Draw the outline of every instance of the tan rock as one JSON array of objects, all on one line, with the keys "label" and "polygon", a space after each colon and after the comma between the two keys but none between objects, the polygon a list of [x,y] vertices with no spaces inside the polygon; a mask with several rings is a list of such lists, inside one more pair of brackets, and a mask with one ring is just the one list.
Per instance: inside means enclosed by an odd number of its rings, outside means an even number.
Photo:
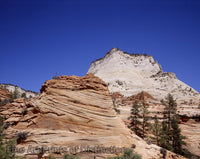
[{"label": "tan rock", "polygon": [[10,92],[8,90],[1,87],[0,88],[0,99],[2,100],[11,98],[10,97]]},{"label": "tan rock", "polygon": [[[10,136],[14,136],[20,132],[28,132],[28,138],[22,143],[17,146],[21,146],[41,146],[45,145],[50,147],[53,146],[71,147],[76,146],[88,146],[93,147],[97,146],[106,147],[114,146],[120,148],[128,147],[129,149],[134,143],[136,146],[135,151],[142,155],[144,159],[156,158],[159,159],[161,155],[160,152],[160,147],[153,145],[149,145],[143,140],[134,134],[126,127],[124,123],[116,114],[114,110],[112,99],[105,82],[92,74],[88,74],[84,77],[70,76],[59,76],[58,79],[53,79],[45,82],[41,89],[41,94],[37,97],[26,101],[19,99],[14,102],[4,106],[0,113],[5,116],[6,120],[5,122],[10,122],[11,126],[6,131]],[[26,155],[29,159],[30,157],[38,154],[33,152],[29,153],[25,152],[20,155]],[[107,157],[111,154],[94,153],[95,156]],[[90,158],[89,154],[85,153],[85,158]],[[27,109],[27,114],[22,112]],[[174,153],[168,152],[170,154],[175,155]],[[59,154],[63,156],[63,153]]]}]

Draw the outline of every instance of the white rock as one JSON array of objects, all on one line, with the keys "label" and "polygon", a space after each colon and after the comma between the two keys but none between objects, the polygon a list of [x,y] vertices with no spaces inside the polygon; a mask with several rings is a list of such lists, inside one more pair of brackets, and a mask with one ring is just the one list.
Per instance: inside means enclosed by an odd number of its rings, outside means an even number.
[{"label": "white rock", "polygon": [[113,48],[104,58],[92,62],[90,67],[88,73],[92,73],[97,76],[104,80],[108,85],[109,89],[111,93],[119,92],[125,96],[130,96],[138,93],[142,91],[145,91],[151,94],[155,98],[159,100],[163,98],[169,93],[170,93],[176,98],[180,100],[184,100],[188,101],[195,98],[196,101],[199,101],[200,97],[200,94],[192,88],[186,84],[177,79],[175,73],[163,72],[161,66],[157,63],[152,56],[146,55],[132,55],[125,53],[117,48]]}]

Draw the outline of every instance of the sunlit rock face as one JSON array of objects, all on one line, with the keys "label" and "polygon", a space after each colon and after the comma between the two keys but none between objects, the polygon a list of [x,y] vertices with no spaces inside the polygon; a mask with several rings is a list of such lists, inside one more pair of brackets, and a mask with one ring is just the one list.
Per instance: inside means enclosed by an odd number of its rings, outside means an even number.
[{"label": "sunlit rock face", "polygon": [[[51,146],[97,146],[107,147],[114,146],[120,148],[127,147],[131,147],[132,143],[136,145],[136,151],[141,154],[145,158],[160,158],[160,148],[154,145],[149,145],[130,131],[125,125],[123,121],[117,116],[113,106],[113,102],[106,83],[92,74],[88,74],[84,77],[70,76],[59,76],[58,79],[52,79],[45,82],[41,88],[41,94],[34,98],[26,100],[22,98],[18,98],[12,103],[8,103],[0,108],[0,113],[5,119],[5,123],[10,123],[5,132],[11,136],[15,136],[21,132],[25,132],[28,134],[27,139],[17,146],[29,147],[29,145],[34,146],[44,146],[42,145]],[[29,156],[32,154],[19,154]],[[108,154],[104,154],[105,158]],[[87,155],[84,159],[88,159]],[[58,154],[62,156],[64,154]]]},{"label": "sunlit rock face", "polygon": [[26,96],[26,98],[35,97],[39,95],[40,94],[29,90],[24,90],[23,88],[10,84],[0,84],[0,89],[3,88],[1,89],[6,89],[7,90],[11,93],[13,93],[15,91],[19,92],[18,93],[18,97],[22,97],[20,96],[24,93]]},{"label": "sunlit rock face", "polygon": [[108,87],[111,93],[118,92],[125,96],[129,96],[137,94],[143,91],[147,92],[152,95],[156,99],[161,99],[170,93],[180,100],[188,100],[192,99],[199,100],[200,98],[200,94],[192,88],[186,84],[178,80],[175,74],[170,72],[163,72],[161,67],[155,59],[150,55],[134,54],[131,55],[120,50],[114,47],[109,53],[107,53],[105,57],[95,61],[91,63],[88,73],[92,73],[97,76],[104,80],[108,85]]},{"label": "sunlit rock face", "polygon": [[182,130],[182,134],[186,136],[187,149],[196,155],[200,155],[197,145],[200,143],[200,135],[198,135],[200,131],[199,120],[194,122],[193,123],[194,119],[199,118],[200,114],[200,94],[192,88],[178,79],[174,73],[167,72],[163,72],[161,66],[157,63],[152,56],[139,54],[133,54],[131,55],[126,53],[114,47],[111,51],[106,54],[104,58],[92,62],[88,72],[93,73],[97,76],[104,80],[108,85],[109,90],[112,94],[113,100],[115,100],[115,105],[119,108],[121,112],[119,116],[127,123],[127,117],[131,116],[130,115],[130,110],[132,105],[135,100],[140,100],[145,101],[148,105],[148,109],[153,117],[156,115],[160,118],[163,118],[162,112],[165,106],[161,104],[160,100],[165,98],[169,92],[172,94],[176,100],[177,104],[177,112],[181,117],[186,117],[190,120],[188,122],[184,122],[180,125]]}]

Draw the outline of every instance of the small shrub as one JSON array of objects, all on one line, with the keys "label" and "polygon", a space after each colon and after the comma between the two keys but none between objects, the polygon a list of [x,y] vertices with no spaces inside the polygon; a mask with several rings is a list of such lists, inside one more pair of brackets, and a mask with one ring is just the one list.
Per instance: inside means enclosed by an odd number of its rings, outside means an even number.
[{"label": "small shrub", "polygon": [[51,78],[54,79],[58,79],[58,73],[54,73],[56,74]]},{"label": "small shrub", "polygon": [[14,101],[11,97],[8,101],[10,102],[8,103],[12,103]]},{"label": "small shrub", "polygon": [[133,154],[133,159],[142,159],[142,156],[136,153]]},{"label": "small shrub", "polygon": [[163,158],[166,158],[167,152],[165,149],[161,148],[160,151],[160,152],[163,156]]},{"label": "small shrub", "polygon": [[43,147],[39,148],[39,154],[42,154],[42,156],[45,152],[45,148],[42,146]]},{"label": "small shrub", "polygon": [[22,93],[21,97],[24,98],[26,98],[26,93]]},{"label": "small shrub", "polygon": [[119,113],[120,115],[120,110],[116,108],[114,108],[118,115]]},{"label": "small shrub", "polygon": [[22,115],[25,116],[28,112],[28,110],[26,108],[22,110]]},{"label": "small shrub", "polygon": [[5,125],[4,124],[4,129],[7,129],[10,125],[9,121],[8,123],[7,121]]},{"label": "small shrub", "polygon": [[49,159],[56,159],[56,157],[50,155],[48,158]]},{"label": "small shrub", "polygon": [[10,99],[8,100],[9,99],[5,99],[0,101],[0,106],[3,105],[8,104],[6,103],[10,103],[14,100],[10,101]]},{"label": "small shrub", "polygon": [[80,159],[80,157],[79,156],[66,154],[64,157],[64,159]]},{"label": "small shrub", "polygon": [[17,144],[19,144],[23,142],[23,141],[27,139],[28,133],[26,132],[21,132],[17,134]]},{"label": "small shrub", "polygon": [[78,101],[77,100],[73,100],[74,103],[78,103]]},{"label": "small shrub", "polygon": [[152,144],[150,140],[148,140],[145,142],[149,145],[151,145]]},{"label": "small shrub", "polygon": [[132,149],[136,148],[136,145],[135,144],[132,144],[131,148],[134,148]]},{"label": "small shrub", "polygon": [[115,100],[113,100],[113,106],[116,113],[117,111],[117,114],[120,114],[120,110],[118,109],[117,108],[115,104]]},{"label": "small shrub", "polygon": [[133,150],[131,149],[125,149],[125,151],[123,155],[121,156],[109,157],[106,159],[142,159],[141,155],[137,154],[138,153],[133,153]]},{"label": "small shrub", "polygon": [[124,156],[123,154],[124,157],[132,159],[133,157],[133,150],[131,149],[125,149]]}]

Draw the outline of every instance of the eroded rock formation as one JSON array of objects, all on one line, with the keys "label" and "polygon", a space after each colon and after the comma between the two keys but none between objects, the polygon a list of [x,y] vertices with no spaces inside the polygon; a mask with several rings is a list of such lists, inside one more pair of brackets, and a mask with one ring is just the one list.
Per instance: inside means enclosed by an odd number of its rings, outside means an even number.
[{"label": "eroded rock formation", "polygon": [[[131,147],[134,143],[136,147],[135,151],[142,155],[144,159],[153,158],[161,158],[162,154],[160,154],[160,147],[153,145],[149,145],[144,141],[132,133],[128,129],[119,117],[117,117],[113,107],[112,99],[105,82],[103,82],[100,78],[96,77],[92,74],[88,74],[84,77],[70,76],[59,76],[58,79],[53,79],[45,82],[41,89],[41,94],[37,97],[26,100],[22,99],[17,99],[13,102],[1,107],[0,114],[5,117],[5,123],[9,123],[6,131],[9,136],[14,136],[20,132],[27,132],[29,137],[17,145],[28,147],[29,145],[36,146],[40,146],[44,145],[51,146],[74,146],[78,145],[81,146],[85,145],[94,146],[114,146],[122,148],[123,147]],[[168,158],[183,158],[172,153],[168,152]],[[29,157],[35,154],[27,154],[25,151],[23,155],[27,155]],[[109,154],[98,154],[103,158]],[[86,154],[85,158],[90,159]]]},{"label": "eroded rock formation", "polygon": [[180,100],[187,101],[193,100],[195,103],[199,102],[200,96],[199,92],[196,91],[192,88],[186,84],[177,79],[176,74],[168,72],[163,72],[161,67],[155,59],[151,55],[129,54],[125,53],[117,48],[113,48],[109,53],[107,53],[105,57],[95,61],[91,63],[88,73],[93,73],[94,75],[99,77],[107,83],[110,91],[112,93],[118,92],[123,95],[127,97],[140,93],[142,90],[150,94],[156,99],[161,99],[170,93],[176,98]]}]

